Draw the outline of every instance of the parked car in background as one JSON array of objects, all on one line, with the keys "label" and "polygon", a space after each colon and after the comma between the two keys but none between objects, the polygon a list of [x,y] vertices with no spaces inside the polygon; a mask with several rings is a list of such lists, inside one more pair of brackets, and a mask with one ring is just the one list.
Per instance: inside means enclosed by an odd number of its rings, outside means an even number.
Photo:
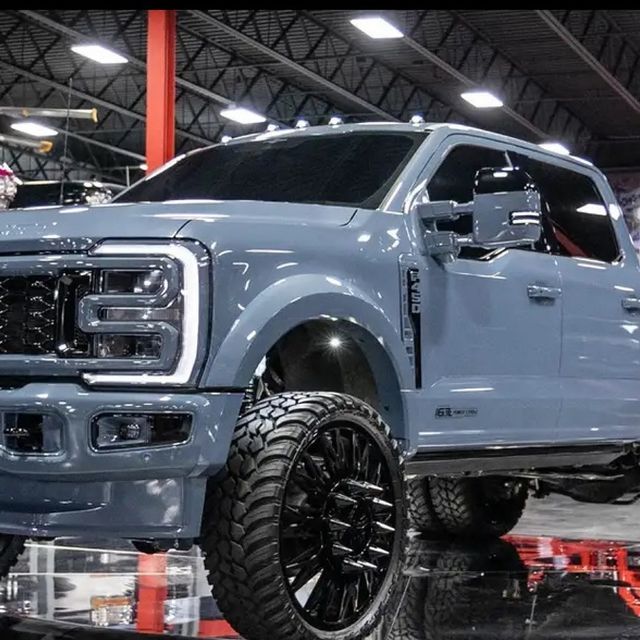
[{"label": "parked car in background", "polygon": [[19,209],[43,206],[89,204],[100,204],[108,202],[125,188],[121,185],[90,181],[66,181],[62,187],[60,181],[37,181],[23,182],[18,188],[15,197],[9,206],[10,209]]}]

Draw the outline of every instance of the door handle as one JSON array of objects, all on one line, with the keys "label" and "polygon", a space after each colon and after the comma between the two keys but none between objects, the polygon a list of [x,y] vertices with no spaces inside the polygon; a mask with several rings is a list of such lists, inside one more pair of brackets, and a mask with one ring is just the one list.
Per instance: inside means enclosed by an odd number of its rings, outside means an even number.
[{"label": "door handle", "polygon": [[630,296],[622,300],[622,306],[626,311],[631,312],[635,312],[640,311],[640,299],[636,297]]},{"label": "door handle", "polygon": [[557,287],[552,287],[541,285],[528,285],[527,290],[528,297],[532,299],[549,300],[554,300],[561,296],[561,289]]}]

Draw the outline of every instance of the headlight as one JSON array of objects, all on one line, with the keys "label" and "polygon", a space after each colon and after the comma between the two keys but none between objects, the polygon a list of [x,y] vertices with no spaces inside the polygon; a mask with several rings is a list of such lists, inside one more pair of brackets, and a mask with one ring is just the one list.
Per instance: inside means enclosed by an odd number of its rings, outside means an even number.
[{"label": "headlight", "polygon": [[[126,243],[106,242],[93,249],[91,256],[99,257],[93,292],[83,297],[78,304],[78,328],[91,336],[91,356],[101,372],[86,372],[83,379],[92,384],[134,384],[179,385],[191,382],[199,359],[203,329],[200,322],[200,316],[208,295],[208,259],[205,251],[193,243]],[[108,366],[109,372],[102,372]]]},{"label": "headlight", "polygon": [[[140,294],[154,296],[160,296],[168,284],[163,269],[150,269],[145,271],[105,270],[100,271],[98,286],[101,293],[108,294]],[[163,342],[160,335],[151,333],[143,335],[100,334],[96,338],[95,351],[98,358],[161,358]],[[102,309],[100,319],[105,322],[123,321],[136,322],[165,322],[174,327],[177,332],[181,330],[182,310],[182,297],[180,293],[164,308],[144,308],[138,309],[111,307]]]}]

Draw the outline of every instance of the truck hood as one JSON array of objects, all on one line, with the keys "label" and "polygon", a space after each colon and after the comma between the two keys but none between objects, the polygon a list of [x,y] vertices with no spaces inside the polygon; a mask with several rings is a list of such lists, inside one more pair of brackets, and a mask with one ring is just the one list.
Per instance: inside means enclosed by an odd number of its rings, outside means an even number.
[{"label": "truck hood", "polygon": [[192,220],[223,223],[228,219],[234,222],[256,223],[269,221],[295,224],[312,224],[316,226],[345,226],[355,214],[355,207],[326,206],[322,205],[247,201],[171,201],[154,203],[115,203],[103,205],[63,207],[42,207],[20,210],[11,210],[0,212],[0,253],[56,251],[79,251],[86,250],[98,241],[107,238],[170,238],[176,236],[182,227]]}]

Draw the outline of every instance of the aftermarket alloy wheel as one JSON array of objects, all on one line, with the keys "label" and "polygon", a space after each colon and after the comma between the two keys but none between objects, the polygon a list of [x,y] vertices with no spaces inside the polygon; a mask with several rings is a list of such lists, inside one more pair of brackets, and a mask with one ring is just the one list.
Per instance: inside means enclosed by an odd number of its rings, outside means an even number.
[{"label": "aftermarket alloy wheel", "polygon": [[371,407],[352,397],[335,393],[290,393],[275,395],[259,402],[238,421],[224,475],[212,482],[207,501],[202,541],[214,597],[230,623],[246,638],[347,640],[365,635],[379,620],[401,567],[401,554],[405,533],[401,455],[386,426]]},{"label": "aftermarket alloy wheel", "polygon": [[19,557],[24,550],[25,542],[25,538],[19,536],[0,534],[0,578],[6,576],[10,570],[16,563]]}]

